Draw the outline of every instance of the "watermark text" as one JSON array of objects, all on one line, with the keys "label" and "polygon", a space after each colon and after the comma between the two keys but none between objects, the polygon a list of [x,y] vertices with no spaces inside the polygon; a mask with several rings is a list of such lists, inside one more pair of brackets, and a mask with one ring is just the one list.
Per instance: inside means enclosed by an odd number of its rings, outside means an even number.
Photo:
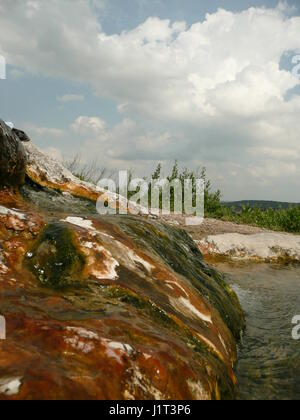
[{"label": "watermark text", "polygon": [[293,340],[300,340],[300,315],[296,315],[298,316],[294,316],[293,320],[292,318],[292,323],[294,326],[294,328],[292,330],[292,336]]},{"label": "watermark text", "polygon": [[0,340],[5,340],[6,338],[6,321],[4,316],[0,315]]},{"label": "watermark text", "polygon": [[140,178],[130,179],[127,171],[119,171],[117,183],[115,180],[106,178],[99,181],[98,185],[99,189],[109,191],[104,202],[102,195],[97,202],[97,210],[99,214],[104,215],[129,214],[136,215],[140,214],[147,215],[168,215],[172,214],[181,215],[185,217],[187,225],[193,224],[194,225],[203,223],[204,217],[204,199],[205,183],[203,179],[160,179],[148,181]]}]

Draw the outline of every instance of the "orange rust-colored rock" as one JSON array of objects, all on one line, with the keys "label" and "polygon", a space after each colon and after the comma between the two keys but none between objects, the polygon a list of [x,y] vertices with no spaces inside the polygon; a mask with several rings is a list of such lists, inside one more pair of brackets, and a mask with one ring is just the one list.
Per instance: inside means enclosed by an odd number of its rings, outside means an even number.
[{"label": "orange rust-colored rock", "polygon": [[[0,342],[0,399],[44,398],[147,399],[196,399],[229,398],[233,396],[235,381],[232,365],[236,357],[235,341],[231,332],[218,312],[205,297],[200,294],[187,278],[174,271],[164,259],[155,253],[151,244],[144,249],[136,242],[133,234],[128,234],[133,219],[92,218],[88,229],[85,223],[81,228],[79,218],[66,217],[64,222],[75,235],[79,249],[85,254],[86,264],[80,279],[81,285],[60,290],[44,288],[28,269],[26,261],[36,239],[36,234],[42,231],[46,220],[25,210],[27,204],[20,201],[18,207],[14,202],[14,210],[7,208],[7,214],[0,216],[1,261],[0,266],[0,307],[7,324],[7,339]],[[153,222],[139,220],[146,230],[153,227]]]},{"label": "orange rust-colored rock", "polygon": [[107,202],[113,209],[117,209],[121,208],[125,210],[133,209],[134,214],[147,214],[147,210],[140,205],[131,203],[131,208],[128,204],[125,198],[87,182],[81,180],[76,177],[60,163],[54,160],[50,157],[42,153],[33,143],[29,142],[30,143],[24,143],[24,146],[27,151],[27,161],[26,174],[33,182],[43,187],[51,188],[58,191],[72,194],[73,196],[95,201],[99,200],[103,202]]},{"label": "orange rust-colored rock", "polygon": [[[74,202],[74,215],[61,209],[48,211],[43,200],[43,207],[39,207],[38,191],[33,202],[6,189],[0,191],[0,314],[6,320],[6,340],[0,340],[0,399],[226,399],[234,397],[236,380],[233,371],[233,365],[236,359],[236,341],[244,325],[243,315],[236,297],[220,275],[206,265],[196,245],[184,232],[144,217],[80,215],[75,211],[76,202],[70,195],[70,208]],[[44,270],[45,250],[49,253],[54,271]],[[72,253],[81,255],[78,266]],[[72,246],[61,246],[64,241],[72,241]],[[64,247],[68,254],[65,268]]]}]

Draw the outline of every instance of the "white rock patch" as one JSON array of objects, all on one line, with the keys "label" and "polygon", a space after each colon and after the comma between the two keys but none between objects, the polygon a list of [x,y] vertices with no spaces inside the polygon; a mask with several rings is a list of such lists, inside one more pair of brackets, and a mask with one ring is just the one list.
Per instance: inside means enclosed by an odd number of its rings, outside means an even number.
[{"label": "white rock patch", "polygon": [[121,258],[124,265],[131,268],[136,269],[138,265],[140,265],[150,274],[155,267],[147,261],[135,253],[133,250],[122,243],[118,241],[115,241],[114,244],[119,247],[120,251],[120,258]]},{"label": "white rock patch", "polygon": [[192,394],[196,400],[203,401],[209,400],[212,398],[211,397],[200,382],[196,382],[189,379],[188,378],[187,383],[188,385]]},{"label": "white rock patch", "polygon": [[14,209],[14,210],[6,208],[6,207],[0,205],[0,215],[9,216],[14,216],[21,220],[25,220],[26,218],[25,214],[22,213],[17,210]]},{"label": "white rock patch", "polygon": [[186,291],[178,282],[172,281],[167,281],[166,283],[168,287],[172,289],[173,291],[174,289],[174,287],[170,285],[172,284],[176,286],[178,288],[184,293],[186,297],[188,297],[188,293]]},{"label": "white rock patch", "polygon": [[0,394],[3,394],[9,396],[17,395],[19,392],[20,388],[22,384],[21,382],[22,378],[18,377],[14,378],[0,378]]},{"label": "white rock patch", "polygon": [[204,342],[207,346],[211,348],[222,360],[224,360],[224,356],[223,355],[217,348],[213,343],[204,336],[198,333],[197,334],[198,338],[199,336],[200,341]]},{"label": "white rock patch", "polygon": [[132,375],[131,382],[128,384],[130,389],[131,394],[135,394],[134,390],[136,389],[140,389],[146,394],[150,394],[154,399],[155,400],[164,400],[168,399],[168,397],[164,395],[161,391],[154,387],[154,386],[150,380],[142,373],[138,366],[135,365],[131,371]]},{"label": "white rock patch", "polygon": [[229,354],[228,351],[227,347],[224,340],[223,339],[221,335],[222,334],[218,334],[219,339],[221,343],[227,354],[227,355]]},{"label": "white rock patch", "polygon": [[132,250],[130,248],[126,248],[128,249],[128,255],[131,260],[135,263],[140,264],[145,268],[148,273],[151,273],[152,271],[155,267],[139,256]]},{"label": "white rock patch", "polygon": [[170,298],[170,302],[177,310],[181,311],[187,316],[192,316],[197,318],[203,321],[204,322],[212,324],[212,320],[210,315],[207,315],[202,313],[187,299],[183,297],[179,297],[181,298]]},{"label": "white rock patch", "polygon": [[4,258],[2,254],[1,253],[1,249],[0,251],[0,273],[2,274],[6,274],[8,271],[8,267],[6,266],[4,262]]},{"label": "white rock patch", "polygon": [[[82,245],[87,249],[91,250],[95,250],[97,252],[101,253],[105,258],[104,262],[103,260],[104,269],[100,271],[94,268],[91,272],[91,274],[100,280],[114,280],[118,279],[118,274],[116,270],[119,266],[119,262],[113,258],[112,254],[102,246],[101,246],[96,243],[88,242],[84,242]],[[93,256],[89,256],[90,262],[95,263]]]},{"label": "white rock patch", "polygon": [[75,327],[67,327],[66,330],[70,332],[74,332],[75,333],[82,338],[91,339],[95,340],[99,339],[98,335],[95,333],[91,331],[87,330],[83,328]]},{"label": "white rock patch", "polygon": [[89,354],[91,352],[95,349],[95,345],[94,341],[98,340],[98,338],[99,338],[97,334],[91,331],[89,331],[83,328],[71,327],[66,327],[66,331],[75,334],[71,337],[64,337],[64,342],[72,347],[72,348],[85,354]]},{"label": "white rock patch", "polygon": [[105,255],[106,259],[104,263],[106,269],[105,273],[103,273],[104,278],[114,280],[118,279],[118,274],[116,270],[119,266],[119,262],[115,259],[113,258],[112,254],[103,247],[99,245],[97,247],[97,251],[102,253]]},{"label": "white rock patch", "polygon": [[270,260],[277,260],[281,258],[290,258],[294,260],[300,261],[300,236],[296,235],[272,232],[266,232],[250,235],[232,233],[210,236],[200,241],[196,241],[202,253],[207,254],[225,256],[237,259],[252,260],[250,259],[267,261]]},{"label": "white rock patch", "polygon": [[182,297],[180,297],[179,300],[180,303],[188,309],[190,310],[190,312],[205,322],[212,323],[212,320],[210,315],[206,315],[202,313],[196,308],[193,306],[189,300]]},{"label": "white rock patch", "polygon": [[69,345],[75,349],[76,350],[81,352],[85,354],[88,354],[92,352],[95,348],[94,344],[92,343],[87,343],[85,342],[80,340],[79,337],[76,336],[72,338],[65,338],[65,343]]},{"label": "white rock patch", "polygon": [[101,343],[105,346],[106,350],[106,355],[110,358],[115,359],[118,363],[122,365],[124,363],[122,359],[122,356],[126,356],[124,355],[130,356],[134,353],[134,349],[128,344],[117,342],[107,339],[101,339]]},{"label": "white rock patch", "polygon": [[110,341],[112,342],[108,342],[108,347],[114,350],[119,350],[127,352],[128,354],[132,354],[134,351],[134,350],[129,344],[125,344],[117,342],[116,342]]},{"label": "white rock patch", "polygon": [[84,229],[95,231],[95,229],[93,226],[93,222],[90,220],[84,219],[80,217],[68,217],[64,220],[60,220],[63,222],[66,222],[73,225],[80,227]]}]

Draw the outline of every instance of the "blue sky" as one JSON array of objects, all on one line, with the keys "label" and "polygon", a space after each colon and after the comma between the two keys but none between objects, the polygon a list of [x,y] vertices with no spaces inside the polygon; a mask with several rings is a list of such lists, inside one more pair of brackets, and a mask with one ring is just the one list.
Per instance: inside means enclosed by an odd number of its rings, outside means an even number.
[{"label": "blue sky", "polygon": [[[233,11],[240,11],[250,7],[258,7],[262,6],[269,7],[276,7],[278,4],[278,0],[264,0],[266,1],[256,0],[251,1],[245,0],[168,0],[109,0],[107,10],[103,18],[100,14],[100,19],[105,31],[110,34],[121,31],[134,28],[150,16],[157,16],[163,19],[180,20],[184,20],[190,25],[198,21],[203,19],[206,13],[212,13],[216,12],[218,8],[224,8]],[[288,3],[297,7],[297,0],[293,0]]]},{"label": "blue sky", "polygon": [[205,165],[215,186],[221,188],[225,199],[270,199],[298,201],[300,145],[298,141],[299,81],[290,74],[294,66],[290,60],[300,52],[300,18],[296,0],[280,5],[274,0],[257,1],[133,0],[59,0],[14,0],[0,0],[0,54],[7,60],[7,79],[0,81],[0,117],[27,131],[40,148],[58,158],[71,156],[79,152],[86,161],[97,157],[103,166],[116,169],[134,168],[139,175],[148,175],[160,160],[167,168],[176,157],[185,166],[193,168]]}]

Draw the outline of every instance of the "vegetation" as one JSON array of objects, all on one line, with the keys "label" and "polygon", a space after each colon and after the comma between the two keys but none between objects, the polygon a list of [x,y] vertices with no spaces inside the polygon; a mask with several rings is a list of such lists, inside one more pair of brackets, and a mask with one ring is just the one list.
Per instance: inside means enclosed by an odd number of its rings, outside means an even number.
[{"label": "vegetation", "polygon": [[226,206],[231,208],[236,211],[240,211],[245,207],[258,208],[262,210],[272,209],[276,210],[287,209],[291,207],[299,207],[299,204],[287,202],[268,201],[262,200],[242,200],[244,201],[225,202]]},{"label": "vegetation", "polygon": [[[185,169],[180,171],[176,161],[170,175],[167,179],[171,180],[178,177],[183,183],[185,179],[190,179],[194,181],[198,178],[204,179],[205,188],[204,192],[205,198],[205,217],[211,217],[241,224],[246,224],[268,229],[296,233],[300,233],[300,205],[291,204],[289,207],[285,202],[283,206],[277,206],[271,203],[272,207],[267,207],[266,202],[260,203],[258,200],[253,207],[248,203],[235,207],[231,202],[229,205],[221,202],[221,192],[213,190],[211,183],[207,178],[206,169],[203,168],[195,172]],[[160,177],[161,171],[161,165],[159,165],[153,175],[153,179]]]},{"label": "vegetation", "polygon": [[94,160],[87,163],[82,163],[82,159],[80,154],[76,154],[72,159],[64,162],[64,166],[75,176],[79,179],[83,181],[96,184],[102,179],[106,176],[106,170],[101,167],[97,159]]},{"label": "vegetation", "polygon": [[[214,190],[210,181],[207,177],[206,169],[202,168],[192,171],[185,168],[180,168],[176,160],[169,174],[165,177],[162,173],[163,169],[160,163],[148,181],[149,185],[149,203],[151,196],[151,180],[157,180],[165,178],[171,182],[178,178],[184,186],[185,180],[191,180],[193,184],[193,205],[195,205],[196,197],[196,188],[195,179],[202,179],[204,182],[204,197],[205,217],[210,217],[241,224],[245,224],[252,225],[267,229],[295,233],[300,233],[300,205],[284,203],[278,203],[261,201],[251,202],[225,203],[221,201],[222,196],[220,190]],[[107,173],[106,170],[101,168],[96,160],[87,164],[82,164],[80,156],[77,155],[72,161],[65,163],[69,170],[80,179],[97,184]],[[171,211],[174,211],[174,191],[171,187]],[[134,174],[131,170],[128,177],[128,185],[134,177]],[[128,192],[129,200],[135,193]],[[114,177],[114,173],[111,173],[108,178]],[[183,197],[183,210],[184,208],[184,195]],[[162,205],[162,200],[160,200],[160,208]]]},{"label": "vegetation", "polygon": [[292,206],[289,208],[283,208],[278,210],[270,208],[265,210],[263,210],[257,207],[244,206],[241,211],[238,212],[220,203],[219,207],[215,212],[206,214],[207,216],[221,219],[226,221],[230,221],[241,224],[254,225],[263,228],[294,233],[300,233],[300,206]]}]

